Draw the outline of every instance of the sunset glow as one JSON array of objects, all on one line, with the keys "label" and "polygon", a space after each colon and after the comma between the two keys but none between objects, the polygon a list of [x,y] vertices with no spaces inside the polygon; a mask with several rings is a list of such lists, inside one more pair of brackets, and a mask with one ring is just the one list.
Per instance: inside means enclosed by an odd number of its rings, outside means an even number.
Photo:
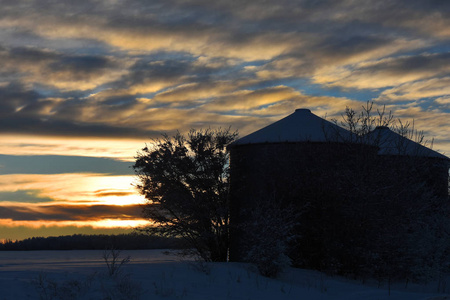
[{"label": "sunset glow", "polygon": [[[36,202],[45,202],[50,201],[54,203],[66,202],[71,203],[106,204],[115,205],[122,205],[143,204],[146,200],[138,194],[132,184],[135,179],[133,176],[116,176],[100,174],[52,174],[48,175],[36,174],[13,174],[11,175],[0,175],[0,197],[2,193],[23,191],[30,196],[35,197]],[[5,198],[1,200],[7,201]]]},{"label": "sunset glow", "polygon": [[116,228],[133,229],[135,228],[149,225],[149,222],[145,220],[132,220],[110,219],[97,220],[81,221],[50,221],[46,220],[32,221],[14,221],[11,219],[0,219],[0,227],[16,227],[21,226],[28,227],[36,229],[40,228],[53,227],[65,227],[69,226],[80,227],[91,227],[95,229],[105,228],[107,229]]},{"label": "sunset glow", "polygon": [[428,140],[434,139],[433,149],[450,155],[450,6],[446,1],[428,2],[399,0],[361,1],[200,1],[133,1],[50,1],[5,1],[0,12],[0,225],[0,239],[96,232],[119,233],[144,224],[139,206],[146,202],[134,187],[135,180],[132,166],[137,152],[163,133],[187,132],[191,128],[229,128],[239,131],[241,137],[292,113],[298,108],[307,108],[320,117],[339,118],[347,106],[359,110],[366,101],[373,101],[403,120],[413,120],[416,128],[423,131]]}]

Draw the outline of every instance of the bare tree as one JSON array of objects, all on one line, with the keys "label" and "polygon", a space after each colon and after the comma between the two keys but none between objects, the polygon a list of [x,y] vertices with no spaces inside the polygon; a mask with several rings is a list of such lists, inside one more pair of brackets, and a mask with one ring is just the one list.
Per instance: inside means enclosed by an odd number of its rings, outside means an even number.
[{"label": "bare tree", "polygon": [[[387,112],[385,106],[376,109],[376,115],[373,111],[373,102],[367,102],[362,107],[362,109],[359,113],[352,108],[346,106],[345,112],[341,115],[341,120],[333,119],[331,120],[337,125],[348,130],[351,134],[351,140],[347,142],[367,143],[367,134],[374,130],[376,127],[383,126],[387,127],[393,125],[396,121],[391,111]],[[333,133],[328,133],[329,137],[337,133],[331,132]],[[372,144],[375,141],[371,141]]]},{"label": "bare tree", "polygon": [[121,251],[113,248],[112,246],[110,249],[107,249],[103,251],[102,257],[105,262],[107,266],[109,276],[117,276],[120,272],[122,270],[122,266],[130,262],[132,256],[128,256],[124,258],[120,259],[120,257]]}]

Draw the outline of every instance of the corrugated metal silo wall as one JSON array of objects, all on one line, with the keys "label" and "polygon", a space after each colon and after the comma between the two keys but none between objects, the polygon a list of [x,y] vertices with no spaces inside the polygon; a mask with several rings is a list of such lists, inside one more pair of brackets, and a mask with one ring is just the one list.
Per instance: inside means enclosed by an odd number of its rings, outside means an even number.
[{"label": "corrugated metal silo wall", "polygon": [[[341,260],[340,263],[350,265],[354,263],[350,257],[353,250],[348,249],[360,243],[361,247],[365,247],[364,236],[371,224],[361,227],[361,223],[367,222],[367,217],[379,216],[388,218],[395,215],[395,212],[383,213],[383,203],[391,209],[397,207],[390,202],[396,201],[400,210],[410,206],[420,207],[420,201],[426,201],[427,197],[448,198],[448,162],[439,159],[401,156],[377,156],[377,148],[358,144],[320,143],[304,143],[254,144],[230,147],[231,187],[231,201],[230,216],[231,232],[230,261],[245,261],[245,245],[248,239],[243,228],[247,222],[251,222],[250,216],[257,206],[276,197],[284,204],[293,205],[301,211],[299,233],[302,237],[300,245],[291,245],[292,259],[304,260],[296,264],[318,269],[324,268],[324,264],[330,264],[324,258],[334,257]],[[353,241],[354,245],[338,244],[344,241]],[[323,253],[327,251],[334,253]]]},{"label": "corrugated metal silo wall", "polygon": [[412,182],[407,185],[412,185],[416,184],[421,185],[423,190],[429,191],[430,196],[441,197],[448,198],[448,185],[450,161],[448,160],[432,157],[427,157],[400,155],[380,155],[378,158],[378,168],[390,172],[384,172],[390,176],[390,181],[394,181],[399,184],[402,180],[406,182]]},{"label": "corrugated metal silo wall", "polygon": [[[242,261],[244,257],[245,232],[242,230],[243,224],[250,221],[249,216],[256,206],[265,201],[272,201],[274,196],[287,205],[293,205],[301,212],[304,206],[312,205],[319,207],[323,204],[328,206],[341,205],[343,201],[350,201],[346,195],[345,191],[351,188],[353,178],[356,170],[367,157],[376,155],[376,149],[362,145],[333,143],[316,143],[303,142],[299,143],[275,143],[242,145],[230,147],[231,187],[231,213],[230,217],[231,233],[230,260],[235,261]],[[303,222],[315,222],[311,220],[305,221],[305,218],[315,218],[312,215],[308,216],[302,215]],[[315,244],[310,246],[315,249]]]}]

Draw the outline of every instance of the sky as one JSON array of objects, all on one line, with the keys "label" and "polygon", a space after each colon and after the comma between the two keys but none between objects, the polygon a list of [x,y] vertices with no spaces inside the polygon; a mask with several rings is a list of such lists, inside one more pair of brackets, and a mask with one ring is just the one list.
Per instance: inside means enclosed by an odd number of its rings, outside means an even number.
[{"label": "sky", "polygon": [[163,133],[185,132],[192,128],[231,128],[243,136],[290,114],[297,108],[308,108],[317,116],[339,119],[347,106],[358,110],[368,101],[373,101],[378,108],[384,106],[397,117],[414,123],[433,143],[433,149],[450,155],[450,2],[445,0],[341,0],[214,1],[196,0],[133,1],[99,0],[61,1],[39,0],[0,0],[0,240],[81,233],[122,233],[148,223],[139,216],[144,199],[134,187],[133,162],[137,152]]}]

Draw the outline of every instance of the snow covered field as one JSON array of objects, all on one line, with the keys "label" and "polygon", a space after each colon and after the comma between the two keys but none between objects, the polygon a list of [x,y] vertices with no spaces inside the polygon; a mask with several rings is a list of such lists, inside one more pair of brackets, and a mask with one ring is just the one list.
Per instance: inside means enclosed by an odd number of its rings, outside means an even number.
[{"label": "snow covered field", "polygon": [[[450,294],[438,293],[436,283],[424,286],[410,285],[405,289],[404,284],[392,287],[390,295],[386,285],[378,288],[376,283],[364,285],[357,281],[326,276],[318,272],[295,269],[289,269],[278,279],[270,279],[260,276],[249,265],[234,263],[202,263],[186,260],[181,260],[177,256],[164,254],[162,250],[144,250],[124,251],[120,253],[120,259],[131,255],[131,261],[120,268],[118,274],[111,276],[102,257],[103,251],[41,251],[19,252],[0,252],[0,300],[19,299],[184,299],[188,300],[221,299],[263,300],[268,299],[319,299],[324,300],[339,299],[346,300],[359,299],[376,300],[381,299],[404,300],[439,300],[450,299]],[[450,292],[450,281],[446,291]]]}]

